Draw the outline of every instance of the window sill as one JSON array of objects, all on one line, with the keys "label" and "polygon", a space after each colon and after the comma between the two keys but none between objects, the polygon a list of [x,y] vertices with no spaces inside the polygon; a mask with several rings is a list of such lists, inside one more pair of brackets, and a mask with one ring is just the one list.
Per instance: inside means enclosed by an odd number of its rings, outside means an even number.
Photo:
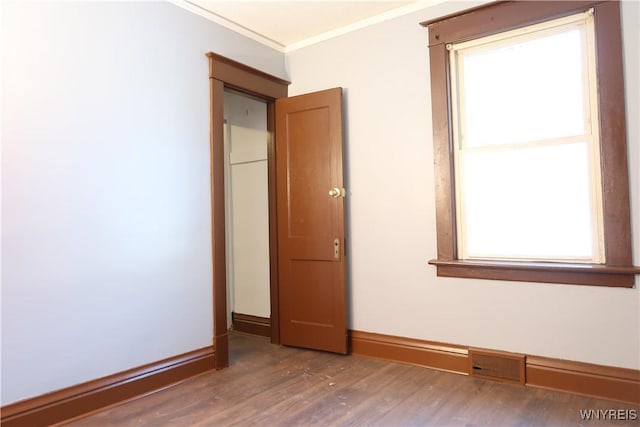
[{"label": "window sill", "polygon": [[547,283],[569,284],[632,288],[634,284],[634,276],[640,273],[640,267],[630,266],[626,267],[618,266],[610,266],[598,264],[581,264],[529,262],[485,261],[439,260],[429,260],[429,264],[437,266],[438,277],[453,277],[498,280],[521,281]]}]

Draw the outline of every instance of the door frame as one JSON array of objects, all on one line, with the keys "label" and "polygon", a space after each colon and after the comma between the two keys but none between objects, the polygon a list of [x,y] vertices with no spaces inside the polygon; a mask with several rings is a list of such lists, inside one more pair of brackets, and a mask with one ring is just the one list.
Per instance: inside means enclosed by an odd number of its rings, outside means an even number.
[{"label": "door frame", "polygon": [[268,163],[268,192],[270,271],[271,343],[280,344],[278,292],[278,280],[276,196],[275,118],[275,99],[287,97],[290,82],[268,74],[212,52],[206,52],[209,63],[210,133],[211,220],[212,225],[213,307],[213,344],[215,352],[215,369],[221,369],[229,366],[229,350],[228,341],[225,224],[224,151],[224,89],[229,88],[263,101],[267,104],[267,129],[269,136],[267,149]]}]

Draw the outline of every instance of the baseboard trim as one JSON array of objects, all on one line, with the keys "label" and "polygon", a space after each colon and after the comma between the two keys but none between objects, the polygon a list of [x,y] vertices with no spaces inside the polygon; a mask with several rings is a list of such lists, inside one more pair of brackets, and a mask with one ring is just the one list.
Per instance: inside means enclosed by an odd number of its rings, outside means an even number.
[{"label": "baseboard trim", "polygon": [[[215,355],[213,346],[200,349],[126,371],[0,407],[2,427],[46,426],[81,416],[112,405],[154,392],[208,371],[215,370]],[[535,387],[640,405],[640,371],[636,370],[535,356],[526,356],[526,385]],[[359,355],[421,366],[468,376],[469,348],[464,346],[351,330],[349,334],[351,353]]]},{"label": "baseboard trim", "polygon": [[232,312],[233,330],[240,332],[256,335],[267,337],[271,337],[271,326],[269,318],[243,314]]},{"label": "baseboard trim", "polygon": [[[635,404],[640,404],[640,370],[637,370],[535,356],[525,355],[525,385],[598,398]],[[411,364],[459,374],[469,375],[469,347],[373,333],[349,330],[349,337],[352,354]]]},{"label": "baseboard trim", "polygon": [[28,427],[47,426],[84,415],[106,407],[157,391],[202,373],[216,369],[214,348],[210,346],[101,378],[7,405],[1,407],[1,426],[6,427],[30,426]]},{"label": "baseboard trim", "polygon": [[535,356],[528,356],[526,362],[526,375],[527,385],[545,389],[565,391],[585,396],[601,398],[636,404],[640,404],[640,371],[636,370],[598,365],[580,362],[569,361]]},{"label": "baseboard trim", "polygon": [[406,363],[430,368],[454,373],[468,375],[468,348],[461,346],[420,340],[352,330],[349,334],[351,352],[355,354],[392,361]]}]

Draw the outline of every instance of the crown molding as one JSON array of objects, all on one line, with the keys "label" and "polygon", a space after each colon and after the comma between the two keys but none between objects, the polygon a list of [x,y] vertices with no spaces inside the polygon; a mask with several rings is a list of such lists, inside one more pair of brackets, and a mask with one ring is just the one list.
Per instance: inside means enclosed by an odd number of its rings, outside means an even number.
[{"label": "crown molding", "polygon": [[286,46],[248,28],[238,24],[221,16],[203,8],[187,0],[167,0],[168,2],[200,16],[210,21],[220,25],[253,40],[282,53],[285,52]]},{"label": "crown molding", "polygon": [[363,28],[380,23],[434,6],[452,0],[419,0],[401,7],[393,9],[339,28],[322,33],[285,46],[284,52],[287,53],[325,41]]},{"label": "crown molding", "polygon": [[188,0],[167,0],[173,4],[251,39],[273,49],[283,53],[287,53],[343,35],[360,29],[386,21],[433,6],[439,4],[452,0],[418,0],[406,5],[353,23],[336,29],[332,30],[286,45],[280,43],[246,27],[245,27],[197,5]]}]

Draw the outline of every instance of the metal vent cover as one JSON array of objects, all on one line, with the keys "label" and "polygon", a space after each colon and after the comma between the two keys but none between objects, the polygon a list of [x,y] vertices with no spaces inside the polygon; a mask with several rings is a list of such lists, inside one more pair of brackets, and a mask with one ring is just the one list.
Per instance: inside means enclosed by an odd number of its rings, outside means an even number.
[{"label": "metal vent cover", "polygon": [[525,384],[525,356],[521,354],[510,353],[475,349],[469,349],[469,359],[470,363],[469,372],[471,376],[487,379],[521,384]]}]

